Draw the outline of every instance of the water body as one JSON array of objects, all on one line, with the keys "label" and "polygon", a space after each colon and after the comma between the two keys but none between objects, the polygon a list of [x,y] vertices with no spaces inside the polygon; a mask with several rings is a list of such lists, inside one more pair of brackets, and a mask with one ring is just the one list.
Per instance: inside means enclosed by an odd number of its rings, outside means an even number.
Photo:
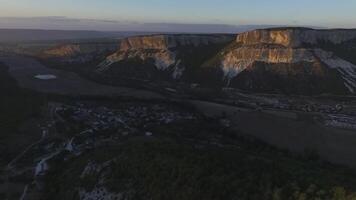
[{"label": "water body", "polygon": [[35,77],[36,79],[45,80],[50,80],[58,78],[54,75],[48,74],[44,75],[36,75]]}]

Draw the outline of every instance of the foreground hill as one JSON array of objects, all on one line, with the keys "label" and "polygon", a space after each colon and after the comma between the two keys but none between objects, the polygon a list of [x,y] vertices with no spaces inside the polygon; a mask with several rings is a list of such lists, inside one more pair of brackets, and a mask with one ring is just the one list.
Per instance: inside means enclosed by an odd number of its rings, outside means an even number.
[{"label": "foreground hill", "polygon": [[[112,83],[133,80],[137,82],[148,82],[167,81],[173,83],[179,82],[188,84],[197,83],[207,87],[231,87],[249,91],[297,94],[319,94],[323,93],[344,94],[353,94],[356,90],[356,60],[354,56],[356,52],[356,30],[318,30],[303,28],[276,28],[258,30],[242,33],[237,36],[229,35],[155,35],[130,37],[120,41],[117,50],[112,49],[113,45],[110,45],[110,52],[106,46],[97,46],[88,52],[76,53],[79,48],[75,46],[59,47],[43,53],[47,56],[49,52],[56,53],[64,51],[63,55],[59,53],[58,57],[68,57],[67,53],[75,56],[71,60],[64,60],[64,67],[69,61],[72,65],[85,63],[82,69],[93,77]],[[92,56],[93,52],[101,56]],[[89,57],[94,59],[85,59]]]}]

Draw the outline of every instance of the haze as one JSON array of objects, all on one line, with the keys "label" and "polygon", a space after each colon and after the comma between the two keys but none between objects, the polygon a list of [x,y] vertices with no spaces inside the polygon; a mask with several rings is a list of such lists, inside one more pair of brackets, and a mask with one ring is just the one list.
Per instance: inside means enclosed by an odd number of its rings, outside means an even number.
[{"label": "haze", "polygon": [[200,29],[195,30],[190,27],[178,27],[183,30],[197,32],[233,32],[240,25],[265,25],[294,26],[311,26],[337,28],[352,28],[356,27],[355,17],[356,1],[340,0],[316,0],[312,1],[304,0],[272,0],[268,1],[256,0],[227,0],[223,1],[213,0],[182,0],[178,1],[156,0],[147,1],[141,0],[64,0],[60,1],[50,0],[0,0],[1,5],[0,12],[0,28],[56,29],[69,30],[100,30],[123,31],[152,31],[156,30],[177,31],[173,27],[177,25],[199,25]]}]

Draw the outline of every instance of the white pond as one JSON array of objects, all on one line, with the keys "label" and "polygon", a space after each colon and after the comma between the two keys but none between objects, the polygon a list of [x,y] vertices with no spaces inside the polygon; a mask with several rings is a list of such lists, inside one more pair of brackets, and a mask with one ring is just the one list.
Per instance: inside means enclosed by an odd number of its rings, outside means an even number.
[{"label": "white pond", "polygon": [[45,74],[41,75],[36,75],[35,77],[36,79],[45,80],[50,80],[58,78],[57,77],[57,76],[50,74]]}]

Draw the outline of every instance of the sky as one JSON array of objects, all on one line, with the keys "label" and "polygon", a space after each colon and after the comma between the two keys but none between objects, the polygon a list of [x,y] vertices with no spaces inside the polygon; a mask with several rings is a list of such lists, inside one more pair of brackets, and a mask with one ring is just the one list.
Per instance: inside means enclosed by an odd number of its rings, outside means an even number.
[{"label": "sky", "polygon": [[337,28],[356,28],[356,0],[0,0],[0,18],[4,18],[10,24],[13,18],[22,18],[33,19],[34,17],[53,18],[65,17],[69,19],[96,20],[103,22],[108,22],[113,21],[123,23],[171,23],[194,24],[218,24],[241,25],[278,25],[301,26],[311,26]]}]

